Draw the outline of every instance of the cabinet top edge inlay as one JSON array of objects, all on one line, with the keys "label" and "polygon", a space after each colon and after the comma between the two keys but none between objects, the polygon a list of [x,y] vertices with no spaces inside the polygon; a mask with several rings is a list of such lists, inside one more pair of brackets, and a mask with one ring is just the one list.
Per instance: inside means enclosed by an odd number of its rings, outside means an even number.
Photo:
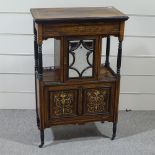
[{"label": "cabinet top edge inlay", "polygon": [[115,8],[113,7],[82,7],[78,8],[34,8],[30,9],[30,11],[33,17],[35,22],[60,22],[79,21],[102,21],[100,20],[107,21],[114,21],[112,20],[124,21],[128,19],[129,17]]}]

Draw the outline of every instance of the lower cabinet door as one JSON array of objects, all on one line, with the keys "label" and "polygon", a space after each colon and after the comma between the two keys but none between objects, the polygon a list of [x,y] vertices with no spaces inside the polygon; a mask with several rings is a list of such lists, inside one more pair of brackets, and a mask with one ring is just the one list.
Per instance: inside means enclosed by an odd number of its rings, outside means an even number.
[{"label": "lower cabinet door", "polygon": [[86,115],[100,115],[98,114],[107,115],[112,115],[113,111],[114,99],[115,99],[114,94],[114,88],[112,84],[106,85],[98,84],[96,85],[90,86],[83,88],[83,114]]},{"label": "lower cabinet door", "polygon": [[45,119],[47,126],[53,124],[65,124],[84,122],[88,122],[94,120],[100,120],[104,117],[112,117],[113,115],[114,102],[115,98],[114,92],[115,88],[115,84],[111,83],[90,84],[89,82],[89,84],[66,86],[68,85],[60,86],[50,86],[45,88],[45,107],[44,105],[45,111]]},{"label": "lower cabinet door", "polygon": [[56,119],[57,118],[59,119],[64,118],[68,118],[72,117],[77,116],[78,96],[78,90],[73,88],[66,89],[66,86],[65,88],[59,87],[55,88],[52,88],[48,89],[48,95],[47,108],[48,120]]}]

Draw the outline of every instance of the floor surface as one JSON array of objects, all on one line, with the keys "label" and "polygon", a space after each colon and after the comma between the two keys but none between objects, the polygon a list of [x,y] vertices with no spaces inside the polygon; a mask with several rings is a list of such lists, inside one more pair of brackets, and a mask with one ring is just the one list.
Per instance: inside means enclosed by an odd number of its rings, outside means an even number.
[{"label": "floor surface", "polygon": [[119,114],[119,120],[118,125],[117,136],[115,140],[111,142],[110,138],[112,134],[112,123],[106,122],[104,124],[99,122],[94,123],[90,123],[83,125],[76,125],[56,126],[45,130],[45,144],[44,148],[38,148],[40,141],[39,132],[36,125],[35,110],[0,110],[0,155],[50,155],[155,155],[155,111],[133,111],[129,112],[121,111]]}]

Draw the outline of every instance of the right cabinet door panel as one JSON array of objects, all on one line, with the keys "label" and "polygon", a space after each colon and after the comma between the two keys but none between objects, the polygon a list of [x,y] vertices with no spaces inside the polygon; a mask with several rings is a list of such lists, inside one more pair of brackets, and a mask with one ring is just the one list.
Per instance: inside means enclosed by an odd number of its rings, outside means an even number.
[{"label": "right cabinet door panel", "polygon": [[112,84],[98,84],[96,85],[84,86],[83,91],[83,111],[84,115],[98,115],[102,114],[107,115],[112,115],[113,113],[114,99],[115,99],[114,94],[114,85]]}]

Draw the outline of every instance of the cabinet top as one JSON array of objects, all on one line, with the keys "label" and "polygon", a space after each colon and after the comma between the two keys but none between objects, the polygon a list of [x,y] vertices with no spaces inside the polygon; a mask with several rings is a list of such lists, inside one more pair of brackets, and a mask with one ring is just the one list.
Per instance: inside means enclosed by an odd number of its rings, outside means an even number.
[{"label": "cabinet top", "polygon": [[46,22],[62,23],[65,22],[82,22],[107,21],[124,21],[128,19],[128,16],[127,16],[115,8],[113,7],[83,7],[79,8],[34,8],[30,10],[35,22],[41,23]]}]

